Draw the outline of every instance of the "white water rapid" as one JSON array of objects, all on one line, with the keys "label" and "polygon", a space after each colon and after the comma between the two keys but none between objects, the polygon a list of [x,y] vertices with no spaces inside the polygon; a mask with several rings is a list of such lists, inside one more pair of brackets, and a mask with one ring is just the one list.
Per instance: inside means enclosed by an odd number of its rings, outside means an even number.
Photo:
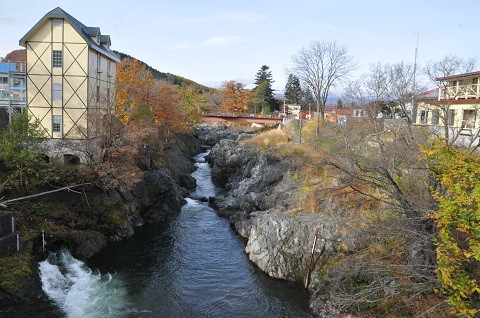
[{"label": "white water rapid", "polygon": [[80,317],[84,318],[93,317],[120,317],[132,312],[127,308],[126,295],[126,289],[122,286],[121,279],[117,276],[113,276],[109,274],[102,275],[98,272],[94,272],[81,261],[74,258],[68,250],[62,250],[52,254],[45,260],[39,263],[40,276],[43,290],[48,296],[53,301],[64,311],[67,317],[72,318]]}]

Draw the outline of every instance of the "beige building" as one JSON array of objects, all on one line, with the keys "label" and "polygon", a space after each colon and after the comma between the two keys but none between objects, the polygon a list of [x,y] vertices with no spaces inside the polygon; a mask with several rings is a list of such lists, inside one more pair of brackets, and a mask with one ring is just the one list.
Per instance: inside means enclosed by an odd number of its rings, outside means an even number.
[{"label": "beige building", "polygon": [[120,61],[110,48],[111,42],[109,35],[102,35],[98,27],[87,27],[63,10],[58,7],[48,13],[36,23],[30,31],[19,41],[20,45],[26,47],[27,53],[26,77],[27,81],[27,105],[29,116],[33,119],[38,119],[49,138],[84,139],[96,137],[102,113],[113,107],[115,87],[116,63]]},{"label": "beige building", "polygon": [[480,76],[480,72],[474,72],[449,76],[435,79],[439,82],[444,84],[438,89],[424,93],[425,96],[418,98],[418,107],[416,124],[419,124],[443,127],[445,122],[452,130],[465,135],[475,135],[478,131],[480,127],[480,118],[477,114],[480,107],[480,85],[479,80]]}]

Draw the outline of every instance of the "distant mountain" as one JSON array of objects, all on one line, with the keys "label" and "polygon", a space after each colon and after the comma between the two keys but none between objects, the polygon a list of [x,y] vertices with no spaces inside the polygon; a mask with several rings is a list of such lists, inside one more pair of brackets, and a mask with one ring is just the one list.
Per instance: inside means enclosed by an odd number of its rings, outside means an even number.
[{"label": "distant mountain", "polygon": [[197,83],[193,81],[180,76],[169,73],[160,72],[146,63],[131,56],[122,52],[114,51],[120,58],[122,60],[126,58],[135,59],[139,61],[143,65],[145,65],[146,69],[151,72],[154,77],[158,79],[164,80],[174,85],[186,86],[193,85],[199,90],[203,92],[215,91],[215,89]]}]

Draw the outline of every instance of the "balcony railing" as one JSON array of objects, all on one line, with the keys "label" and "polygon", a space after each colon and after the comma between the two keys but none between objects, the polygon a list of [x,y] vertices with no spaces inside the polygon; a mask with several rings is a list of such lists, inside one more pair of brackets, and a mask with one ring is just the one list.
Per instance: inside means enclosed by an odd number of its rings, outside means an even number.
[{"label": "balcony railing", "polygon": [[447,97],[445,98],[454,100],[463,99],[476,99],[480,98],[480,84],[471,84],[467,85],[463,85],[451,86],[445,88],[447,89],[443,89],[443,94],[440,95],[440,98]]}]

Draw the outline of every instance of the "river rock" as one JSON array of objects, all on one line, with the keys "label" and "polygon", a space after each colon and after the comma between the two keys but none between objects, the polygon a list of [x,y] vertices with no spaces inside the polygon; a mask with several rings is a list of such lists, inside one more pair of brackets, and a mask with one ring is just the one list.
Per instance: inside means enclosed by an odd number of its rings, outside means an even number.
[{"label": "river rock", "polygon": [[219,186],[223,185],[229,191],[215,198],[214,205],[222,216],[229,217],[232,224],[248,217],[251,212],[268,210],[274,208],[285,209],[291,206],[296,202],[297,194],[292,190],[297,188],[298,182],[294,177],[294,166],[288,158],[273,154],[273,150],[268,150],[260,153],[258,149],[240,142],[228,140],[222,140],[213,148],[208,157],[209,161],[212,165],[212,173],[214,182]]},{"label": "river rock", "polygon": [[231,140],[222,140],[214,146],[209,154],[205,158],[207,162],[209,162],[212,167],[212,180],[217,187],[224,187],[229,182],[239,182],[244,179],[249,177],[252,168],[256,161],[259,152],[257,148],[248,146],[239,142]]},{"label": "river rock", "polygon": [[164,220],[170,216],[173,216],[179,213],[184,201],[181,197],[173,178],[165,172],[160,170],[154,170],[145,172],[142,182],[136,186],[132,192],[138,200],[140,204],[141,215],[144,220],[148,222],[154,222]]},{"label": "river rock", "polygon": [[[272,148],[261,150],[237,140],[221,140],[215,145],[207,158],[212,167],[212,174],[216,184],[224,189],[224,192],[216,197],[213,205],[221,215],[229,219],[239,234],[247,239],[245,250],[250,260],[270,276],[304,284],[308,265],[310,260],[313,241],[317,228],[319,232],[309,289],[315,293],[323,287],[322,274],[319,270],[323,259],[322,255],[330,253],[333,248],[335,224],[321,215],[298,211],[298,201],[301,196],[301,184],[297,174],[295,163],[292,158],[282,155],[282,148]],[[327,317],[324,304],[319,297],[311,297],[312,308],[323,317]],[[321,207],[327,211],[332,203],[325,199]]]},{"label": "river rock", "polygon": [[[328,225],[316,215],[308,213],[279,212],[278,210],[270,210],[258,214],[249,221],[249,229],[247,229],[249,237],[245,251],[249,255],[249,259],[272,277],[301,282],[305,279],[307,265],[310,257],[312,244],[315,233],[318,228],[319,232],[319,240],[317,245],[316,254],[319,255],[324,247],[330,250],[332,238]],[[242,226],[236,225],[242,232],[246,231],[240,227],[245,227],[245,222]]]},{"label": "river rock", "polygon": [[245,132],[240,130],[240,131],[235,130],[223,125],[222,126],[206,125],[200,125],[197,129],[198,139],[204,144],[208,146],[213,146],[219,143],[219,141],[226,139],[236,141],[240,134],[245,134]]}]

